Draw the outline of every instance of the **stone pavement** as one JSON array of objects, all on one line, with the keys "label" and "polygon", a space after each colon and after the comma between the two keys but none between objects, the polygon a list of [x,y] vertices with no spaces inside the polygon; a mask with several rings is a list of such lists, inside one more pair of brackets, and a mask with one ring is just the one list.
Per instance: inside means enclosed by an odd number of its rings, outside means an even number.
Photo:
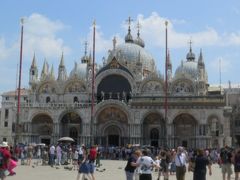
[{"label": "stone pavement", "polygon": [[[75,180],[77,175],[77,171],[69,170],[64,169],[64,166],[62,166],[58,169],[55,167],[51,168],[50,166],[23,166],[19,165],[15,170],[17,174],[14,176],[10,176],[6,179],[13,180]],[[126,164],[126,161],[116,160],[103,160],[101,161],[102,165],[99,169],[99,170],[106,169],[106,170],[102,172],[96,171],[95,175],[96,179],[97,180],[125,180],[125,177],[124,168]],[[207,176],[207,180],[220,180],[222,179],[221,174],[221,169],[217,166],[219,165],[213,165],[212,168],[213,175],[211,176]],[[185,180],[192,180],[192,173],[188,171]],[[153,176],[153,180],[157,180],[157,173],[154,172]],[[176,180],[175,175],[171,175],[169,180]],[[231,179],[235,179],[233,174]]]}]

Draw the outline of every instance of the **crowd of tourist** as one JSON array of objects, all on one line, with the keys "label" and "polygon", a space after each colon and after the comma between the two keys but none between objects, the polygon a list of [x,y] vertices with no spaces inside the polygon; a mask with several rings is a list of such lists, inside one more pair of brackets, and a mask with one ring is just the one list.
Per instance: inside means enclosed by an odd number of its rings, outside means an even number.
[{"label": "crowd of tourist", "polygon": [[[46,146],[45,144],[41,144],[19,145],[13,148],[6,143],[8,142],[3,142],[0,145],[0,179],[3,180],[10,175],[15,175],[14,169],[19,159],[19,164],[28,166],[45,165],[54,166],[71,165],[72,170],[76,170],[78,171],[76,179],[81,180],[83,177],[91,180],[95,180],[94,172],[96,167],[101,167],[100,159],[122,160],[126,160],[126,167],[124,168],[126,176],[126,180],[151,180],[153,171],[158,173],[158,180],[161,179],[168,180],[170,175],[175,176],[177,180],[184,180],[186,172],[189,171],[193,172],[193,180],[206,180],[206,174],[212,175],[212,164],[217,163],[221,169],[223,180],[230,180],[234,171],[235,173],[235,180],[239,180],[240,164],[240,149],[233,149],[227,146],[221,149],[186,149],[180,146],[175,149],[159,148],[148,146],[141,147],[137,146],[116,147],[112,146],[107,147],[97,146],[86,147],[83,143],[81,146],[73,145],[70,143],[59,143],[55,145]],[[33,163],[32,158],[36,159]],[[232,165],[234,168],[232,171]]]}]

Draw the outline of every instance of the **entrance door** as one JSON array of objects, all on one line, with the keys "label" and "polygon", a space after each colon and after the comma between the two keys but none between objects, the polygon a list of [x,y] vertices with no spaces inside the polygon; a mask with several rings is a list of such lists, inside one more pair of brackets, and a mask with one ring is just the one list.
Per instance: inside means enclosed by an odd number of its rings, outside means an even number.
[{"label": "entrance door", "polygon": [[49,146],[50,144],[50,139],[48,138],[42,138],[41,141],[41,143],[43,143]]},{"label": "entrance door", "polygon": [[113,146],[119,146],[119,135],[108,135],[108,145]]},{"label": "entrance door", "polygon": [[182,146],[186,148],[187,148],[188,143],[186,142],[188,141],[184,140],[182,142]]}]

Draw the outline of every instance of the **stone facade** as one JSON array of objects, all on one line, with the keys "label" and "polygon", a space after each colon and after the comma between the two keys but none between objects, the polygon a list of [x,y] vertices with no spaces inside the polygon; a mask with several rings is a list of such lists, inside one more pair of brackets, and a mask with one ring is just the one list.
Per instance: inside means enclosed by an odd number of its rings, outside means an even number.
[{"label": "stone facade", "polygon": [[[85,52],[79,63],[75,63],[74,69],[67,75],[63,54],[58,68],[58,75],[57,79],[45,60],[40,77],[38,74],[38,67],[34,56],[29,72],[29,88],[22,91],[21,96],[20,129],[18,142],[27,143],[56,143],[60,137],[67,136],[73,137],[78,144],[83,143],[87,144],[94,143],[105,145],[119,145],[134,144],[175,147],[181,145],[192,148],[199,147],[221,147],[225,144],[231,145],[230,126],[231,109],[226,108],[226,99],[224,94],[211,92],[209,87],[207,74],[201,50],[197,61],[194,56],[191,45],[186,57],[186,61],[182,61],[174,75],[172,71],[172,66],[169,53],[167,58],[168,86],[167,93],[165,89],[165,81],[162,75],[157,72],[154,59],[145,49],[145,44],[138,31],[137,39],[133,40],[130,27],[125,38],[125,43],[116,46],[116,39],[113,40],[113,48],[109,52],[108,56],[103,58],[103,65],[100,67],[94,63],[95,71],[94,106],[91,110],[92,86],[92,57]],[[0,136],[10,142],[14,143],[16,124],[16,96],[14,92],[7,92],[2,95],[1,127]],[[7,126],[3,123],[8,122]]]}]

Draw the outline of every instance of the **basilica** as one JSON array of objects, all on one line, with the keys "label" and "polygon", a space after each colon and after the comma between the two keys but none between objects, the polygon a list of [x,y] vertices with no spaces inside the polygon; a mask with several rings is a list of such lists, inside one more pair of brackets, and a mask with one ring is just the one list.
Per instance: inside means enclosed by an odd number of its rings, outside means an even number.
[{"label": "basilica", "polygon": [[[226,144],[231,145],[230,126],[230,120],[231,108],[227,107],[224,93],[212,89],[208,82],[208,76],[205,65],[203,52],[199,49],[199,54],[195,55],[191,46],[186,51],[186,58],[177,65],[176,71],[172,72],[172,65],[170,55],[167,56],[167,80],[156,68],[156,60],[145,48],[145,41],[141,38],[139,30],[136,36],[132,35],[130,25],[123,44],[118,44],[116,38],[113,39],[113,45],[111,50],[105,50],[109,53],[102,61],[102,65],[94,64],[92,55],[85,52],[80,61],[76,62],[71,72],[67,74],[63,53],[59,62],[57,78],[45,60],[40,75],[35,55],[29,68],[29,89],[21,89],[21,101],[19,141],[23,143],[37,143],[56,144],[60,137],[68,136],[73,138],[77,144],[87,144],[91,143],[112,146],[124,146],[128,144],[175,147],[181,145],[189,148],[206,147],[210,148],[221,147]],[[10,142],[14,141],[16,121],[16,91],[10,91],[2,94],[2,100],[0,134],[1,139]],[[92,107],[92,96],[94,101]]]}]

